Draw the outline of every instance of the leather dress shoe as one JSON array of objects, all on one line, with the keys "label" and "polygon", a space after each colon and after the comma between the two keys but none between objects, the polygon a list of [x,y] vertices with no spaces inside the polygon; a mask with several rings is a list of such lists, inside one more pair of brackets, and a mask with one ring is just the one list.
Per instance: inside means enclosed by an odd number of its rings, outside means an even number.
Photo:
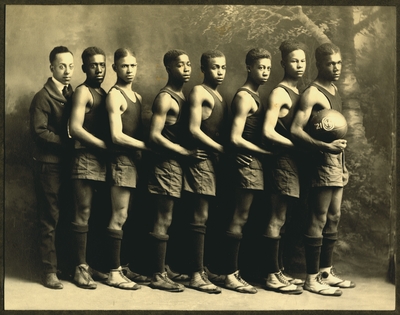
[{"label": "leather dress shoe", "polygon": [[56,274],[57,273],[48,273],[43,276],[42,282],[45,287],[53,289],[63,289],[63,285],[58,278]]},{"label": "leather dress shoe", "polygon": [[84,264],[83,264],[76,266],[74,278],[73,280],[76,285],[81,288],[88,289],[96,289],[97,285],[93,280],[89,272],[88,271],[89,266]]},{"label": "leather dress shoe", "polygon": [[94,280],[100,281],[104,281],[108,279],[108,274],[103,273],[89,266],[87,270],[90,275],[93,279]]}]

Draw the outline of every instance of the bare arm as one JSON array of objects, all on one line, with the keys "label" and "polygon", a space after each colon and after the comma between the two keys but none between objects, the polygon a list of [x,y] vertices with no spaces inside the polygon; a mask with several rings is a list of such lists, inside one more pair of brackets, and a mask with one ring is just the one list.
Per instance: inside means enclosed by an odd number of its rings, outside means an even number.
[{"label": "bare arm", "polygon": [[233,118],[232,127],[230,137],[232,143],[235,147],[246,150],[251,152],[265,154],[270,154],[271,152],[267,151],[247,140],[242,137],[247,117],[251,110],[254,100],[248,93],[244,92],[239,92],[236,96],[234,100],[232,105],[234,118]]},{"label": "bare arm", "polygon": [[309,134],[305,132],[305,128],[312,113],[313,106],[320,103],[324,108],[329,108],[330,104],[326,104],[327,100],[325,96],[314,87],[311,87],[304,92],[300,100],[298,111],[296,113],[292,124],[291,131],[294,140],[298,141],[308,147],[332,153],[340,153],[345,149],[346,145],[346,140],[341,139],[328,143],[312,138]]},{"label": "bare arm", "polygon": [[198,140],[205,145],[213,150],[218,152],[223,153],[223,146],[218,143],[205,134],[201,129],[201,125],[203,113],[203,109],[202,106],[204,102],[208,102],[210,105],[214,101],[213,97],[201,86],[195,86],[191,92],[189,96],[190,107],[189,124],[189,129],[194,138]]},{"label": "bare arm", "polygon": [[123,133],[123,129],[121,116],[123,112],[122,108],[125,106],[126,108],[126,101],[119,91],[113,88],[109,93],[106,99],[106,107],[108,112],[110,125],[111,134],[112,142],[118,145],[129,148],[146,150],[147,148],[144,142],[137,139],[131,137]]},{"label": "bare arm", "polygon": [[73,96],[72,103],[72,108],[70,121],[69,126],[70,133],[72,137],[85,144],[95,148],[106,149],[106,146],[104,141],[96,137],[87,131],[83,127],[84,119],[85,117],[86,105],[93,101],[92,96],[89,90],[84,86],[79,86],[76,90]]},{"label": "bare arm", "polygon": [[274,143],[287,147],[292,147],[295,145],[289,139],[276,132],[275,128],[278,121],[280,111],[282,107],[286,104],[291,104],[291,100],[289,96],[286,91],[281,88],[276,88],[270,94],[267,108],[263,128],[263,136]]}]

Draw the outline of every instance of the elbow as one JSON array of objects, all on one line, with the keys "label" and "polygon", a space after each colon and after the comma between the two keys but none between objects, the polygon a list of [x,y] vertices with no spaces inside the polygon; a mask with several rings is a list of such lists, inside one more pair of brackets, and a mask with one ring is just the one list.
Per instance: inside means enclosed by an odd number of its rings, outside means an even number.
[{"label": "elbow", "polygon": [[265,139],[271,141],[275,140],[274,139],[274,135],[273,132],[269,131],[271,130],[266,130],[266,132],[265,130],[263,134],[264,138]]},{"label": "elbow", "polygon": [[299,132],[298,128],[293,128],[293,126],[290,130],[290,132],[293,140],[294,138],[296,141],[299,137]]},{"label": "elbow", "polygon": [[150,133],[148,140],[149,145],[153,145],[158,144],[158,137],[155,135]]},{"label": "elbow", "polygon": [[195,139],[199,139],[200,138],[200,134],[199,136],[200,132],[199,131],[201,130],[197,129],[191,129],[190,127],[189,131],[191,136]]},{"label": "elbow", "polygon": [[231,137],[230,140],[231,145],[235,146],[236,147],[240,146],[240,141],[238,137]]},{"label": "elbow", "polygon": [[120,145],[122,144],[122,140],[120,136],[121,135],[112,134],[111,137],[112,143],[116,145]]},{"label": "elbow", "polygon": [[78,134],[77,130],[75,130],[77,129],[73,127],[75,126],[69,125],[69,133],[72,138],[76,138]]}]

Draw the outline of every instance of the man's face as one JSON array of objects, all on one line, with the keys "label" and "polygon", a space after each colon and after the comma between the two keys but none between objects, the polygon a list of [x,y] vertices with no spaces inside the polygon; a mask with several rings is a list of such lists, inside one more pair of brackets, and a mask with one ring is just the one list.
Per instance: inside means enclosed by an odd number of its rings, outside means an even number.
[{"label": "man's face", "polygon": [[133,82],[137,72],[137,61],[135,57],[131,55],[128,55],[128,56],[121,58],[115,63],[114,67],[113,67],[119,79],[123,80],[124,82],[129,83]]},{"label": "man's face", "polygon": [[68,52],[64,52],[66,53],[62,53],[56,54],[55,59],[50,66],[50,68],[54,78],[61,83],[67,86],[70,82],[74,71],[74,63],[72,54]]},{"label": "man's face", "polygon": [[88,80],[95,83],[101,84],[103,81],[105,77],[106,71],[106,67],[105,56],[101,55],[102,54],[98,54],[96,55],[90,56],[82,66],[83,70],[86,74]]},{"label": "man's face", "polygon": [[293,78],[297,79],[302,77],[306,68],[306,59],[304,51],[299,49],[300,50],[295,50],[288,54],[284,63],[283,62],[285,69],[285,74],[292,78]]},{"label": "man's face", "polygon": [[252,65],[248,65],[247,67],[250,76],[254,82],[260,85],[262,85],[266,83],[269,77],[271,69],[271,59],[263,58],[256,60]]},{"label": "man's face", "polygon": [[212,84],[220,85],[223,81],[226,73],[226,58],[224,57],[216,57],[214,58],[210,58],[208,61],[206,66],[202,69],[204,73],[205,79],[206,81],[211,83]]},{"label": "man's face", "polygon": [[176,60],[170,63],[171,64],[167,67],[169,71],[171,77],[179,81],[185,82],[184,83],[189,81],[191,72],[191,64],[188,56],[184,54],[179,56],[178,56]]},{"label": "man's face", "polygon": [[342,66],[341,54],[340,53],[337,53],[326,56],[319,64],[318,68],[320,77],[328,81],[335,81],[339,80],[340,75]]}]

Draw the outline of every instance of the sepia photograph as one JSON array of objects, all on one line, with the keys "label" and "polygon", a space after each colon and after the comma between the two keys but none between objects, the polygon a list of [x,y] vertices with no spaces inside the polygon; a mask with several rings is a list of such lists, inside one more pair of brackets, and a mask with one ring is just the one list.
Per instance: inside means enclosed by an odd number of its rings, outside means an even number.
[{"label": "sepia photograph", "polygon": [[396,311],[397,192],[396,173],[397,72],[397,8],[393,5],[345,5],[181,4],[6,4],[4,10],[5,72],[4,139],[4,191],[3,242],[4,251],[3,306],[5,311],[136,311],[164,312],[225,311],[230,314],[263,311]]}]

